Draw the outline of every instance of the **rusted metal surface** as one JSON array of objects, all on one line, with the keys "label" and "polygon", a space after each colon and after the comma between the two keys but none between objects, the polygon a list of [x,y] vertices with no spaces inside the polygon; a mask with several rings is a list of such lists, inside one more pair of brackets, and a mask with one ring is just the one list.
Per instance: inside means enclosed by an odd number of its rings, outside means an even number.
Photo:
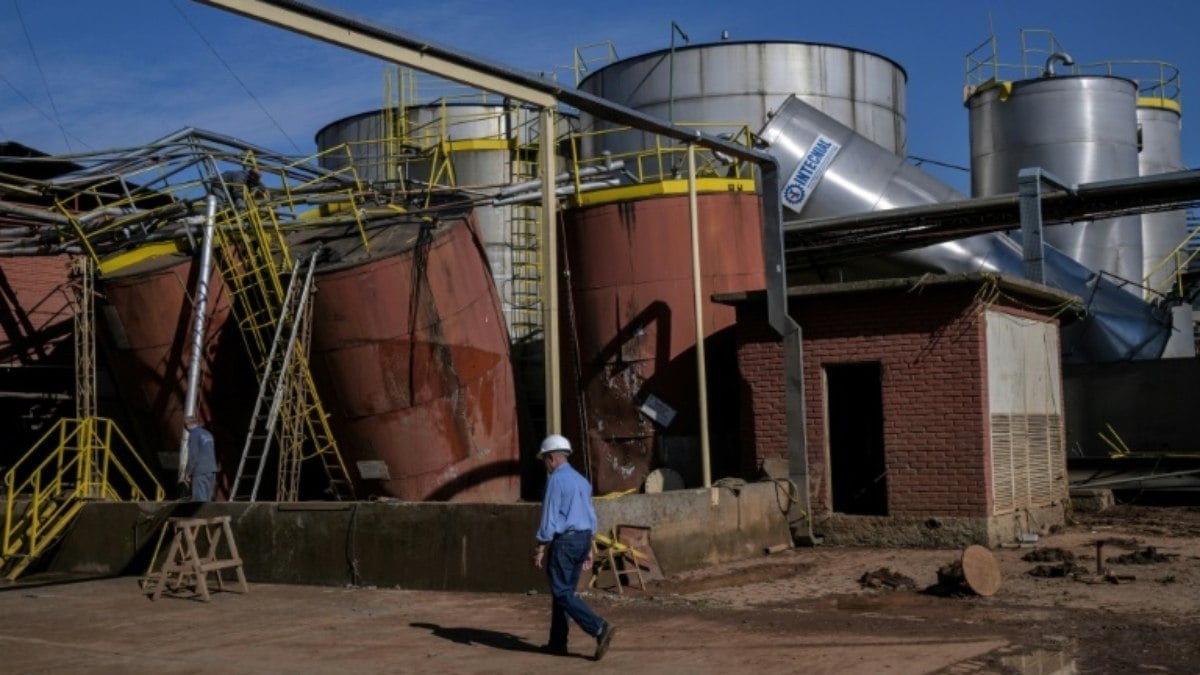
[{"label": "rusted metal surface", "polygon": [[313,318],[312,364],[332,416],[331,422],[348,466],[383,461],[390,479],[365,481],[361,492],[412,500],[511,502],[519,498],[517,419],[507,334],[498,298],[479,238],[469,218],[449,218],[422,232],[419,222],[395,224],[388,236],[391,251],[374,248],[371,258],[318,271]]},{"label": "rusted metal surface", "polygon": [[[192,311],[190,292],[195,286],[195,268],[191,258],[168,256],[121,275],[99,279],[97,285],[103,299],[97,304],[98,339],[108,361],[120,396],[135,427],[126,432],[145,451],[151,464],[170,470],[177,465],[187,384]],[[214,437],[220,471],[216,498],[225,498],[231,475],[236,469],[256,391],[256,381],[245,353],[245,348],[230,317],[229,298],[216,270],[210,278],[208,309],[210,313],[206,331],[197,409]]]},{"label": "rusted metal surface", "polygon": [[[582,438],[586,451],[573,460],[589,475],[598,494],[640,487],[649,470],[666,465],[680,472],[690,486],[698,484],[700,474],[697,379],[688,202],[684,194],[573,210],[565,213],[565,288],[560,316],[564,330],[564,426],[574,438]],[[725,466],[736,466],[737,380],[732,308],[708,301],[714,293],[764,288],[759,196],[751,193],[720,193],[699,195],[699,226],[705,343],[709,372],[710,428],[716,477]],[[639,410],[651,395],[671,407],[676,414],[669,424],[657,424]]]}]

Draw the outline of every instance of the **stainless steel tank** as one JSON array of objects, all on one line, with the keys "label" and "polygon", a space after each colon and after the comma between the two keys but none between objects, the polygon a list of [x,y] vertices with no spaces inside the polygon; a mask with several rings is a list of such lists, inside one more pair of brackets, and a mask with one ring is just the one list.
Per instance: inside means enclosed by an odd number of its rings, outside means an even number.
[{"label": "stainless steel tank", "polygon": [[[317,132],[316,139],[323,167],[333,170],[345,167],[352,158],[358,177],[369,182],[415,185],[434,183],[487,193],[489,189],[533,178],[534,164],[521,161],[518,149],[538,140],[538,110],[522,106],[474,103],[434,103],[408,107],[391,117],[382,110],[362,113],[331,123]],[[514,281],[514,257],[537,259],[536,250],[513,252],[520,248],[536,247],[536,237],[512,230],[526,225],[528,207],[479,205],[474,212],[501,301],[511,337],[517,338],[530,328],[521,317],[528,313],[527,301],[517,298]],[[344,143],[349,151],[334,150]]]},{"label": "stainless steel tank", "polygon": [[[642,112],[681,124],[704,124],[708,134],[736,133],[740,125],[757,130],[790,94],[796,96],[894,153],[904,154],[906,139],[905,92],[907,74],[897,63],[880,55],[839,46],[798,42],[721,42],[653,52],[611,63],[580,81],[579,88]],[[640,132],[629,131],[584,137],[581,152],[587,158],[609,151],[616,156],[654,146],[654,138]],[[615,125],[581,114],[580,123],[584,133],[609,128]]]},{"label": "stainless steel tank", "polygon": [[[1002,83],[980,89],[969,97],[972,191],[976,197],[1018,192],[1018,172],[1024,168],[1039,167],[1067,183],[1083,183],[1138,176],[1136,86],[1131,80],[1116,77],[1066,75]],[[1128,216],[1099,221],[1064,224],[1047,228],[1044,240],[1090,269],[1110,273],[1136,284],[1142,279],[1141,217]],[[1137,285],[1128,285],[1130,292],[1141,293]]]},{"label": "stainless steel tank", "polygon": [[[778,161],[783,185],[780,196],[786,229],[802,229],[804,220],[960,200],[964,196],[816,109],[795,98],[789,98],[759,134]],[[1158,308],[1127,292],[1109,277],[1099,275],[1048,245],[1044,251],[1046,284],[1088,300],[1088,317],[1063,331],[1064,359],[1073,362],[1098,362],[1159,358],[1170,327]],[[1023,277],[1023,259],[1020,246],[1004,234],[987,234],[893,254],[888,257],[900,267],[899,273],[928,270],[950,273],[988,271]]]},{"label": "stainless steel tank", "polygon": [[[1177,103],[1159,98],[1138,99],[1137,114],[1140,144],[1138,156],[1139,174],[1143,176],[1184,170],[1181,145],[1181,112]],[[1142,215],[1143,276],[1149,289],[1162,293],[1171,291],[1178,271],[1177,261],[1171,257],[1175,250],[1188,236],[1186,224],[1187,211],[1154,212]],[[1190,358],[1195,356],[1195,342],[1193,336],[1193,313],[1191,305],[1181,304],[1174,308],[1174,330],[1162,356],[1170,358]]]}]

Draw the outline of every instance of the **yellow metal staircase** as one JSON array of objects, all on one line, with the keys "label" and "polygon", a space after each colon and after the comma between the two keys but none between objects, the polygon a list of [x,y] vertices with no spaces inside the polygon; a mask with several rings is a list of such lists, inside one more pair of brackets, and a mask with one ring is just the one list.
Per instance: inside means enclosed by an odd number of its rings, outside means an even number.
[{"label": "yellow metal staircase", "polygon": [[[6,495],[2,548],[0,552],[0,570],[7,579],[14,580],[33,562],[57,541],[87,501],[163,501],[164,490],[111,419],[96,417],[60,419],[4,476]],[[131,460],[127,468],[118,457],[117,450]]]}]

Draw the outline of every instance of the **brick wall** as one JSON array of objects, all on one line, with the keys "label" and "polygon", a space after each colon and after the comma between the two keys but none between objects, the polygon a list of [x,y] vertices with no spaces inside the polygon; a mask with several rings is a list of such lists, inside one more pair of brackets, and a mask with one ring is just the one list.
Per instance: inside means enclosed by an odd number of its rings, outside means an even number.
[{"label": "brick wall", "polygon": [[0,258],[0,363],[10,364],[33,363],[44,360],[64,341],[70,338],[73,327],[73,311],[70,302],[72,292],[68,283],[69,261],[67,256]]},{"label": "brick wall", "polygon": [[0,473],[28,450],[45,432],[51,420],[73,413],[74,369],[72,289],[69,282],[69,261],[66,256],[0,258]]},{"label": "brick wall", "polygon": [[[790,311],[803,330],[804,377],[811,504],[815,514],[829,513],[831,494],[828,478],[823,368],[829,364],[878,362],[881,367],[889,516],[933,515],[979,517],[990,515],[985,326],[981,306],[975,299],[978,284],[933,285],[916,292],[889,290],[791,298]],[[738,364],[750,396],[742,401],[743,469],[751,476],[765,460],[787,457],[782,341],[767,325],[765,301],[741,303],[738,316]],[[994,304],[989,309],[1045,319],[1017,308]]]}]

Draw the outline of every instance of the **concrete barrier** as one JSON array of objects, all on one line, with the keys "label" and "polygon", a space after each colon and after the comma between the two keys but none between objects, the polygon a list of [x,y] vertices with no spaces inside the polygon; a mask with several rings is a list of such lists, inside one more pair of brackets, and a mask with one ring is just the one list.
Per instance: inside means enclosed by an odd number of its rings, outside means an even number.
[{"label": "concrete barrier", "polygon": [[[232,517],[233,533],[250,582],[397,587],[405,589],[520,592],[546,588],[544,573],[530,566],[540,504],[464,504],[378,501],[374,502],[88,504],[40,570],[60,574],[144,574],[168,517]],[[651,495],[639,494],[595,501],[601,532],[622,524],[651,527],[650,540],[664,573],[673,574],[706,566],[761,555],[765,548],[791,542],[787,524],[788,492],[777,483],[765,482],[733,487],[684,490]]]}]

